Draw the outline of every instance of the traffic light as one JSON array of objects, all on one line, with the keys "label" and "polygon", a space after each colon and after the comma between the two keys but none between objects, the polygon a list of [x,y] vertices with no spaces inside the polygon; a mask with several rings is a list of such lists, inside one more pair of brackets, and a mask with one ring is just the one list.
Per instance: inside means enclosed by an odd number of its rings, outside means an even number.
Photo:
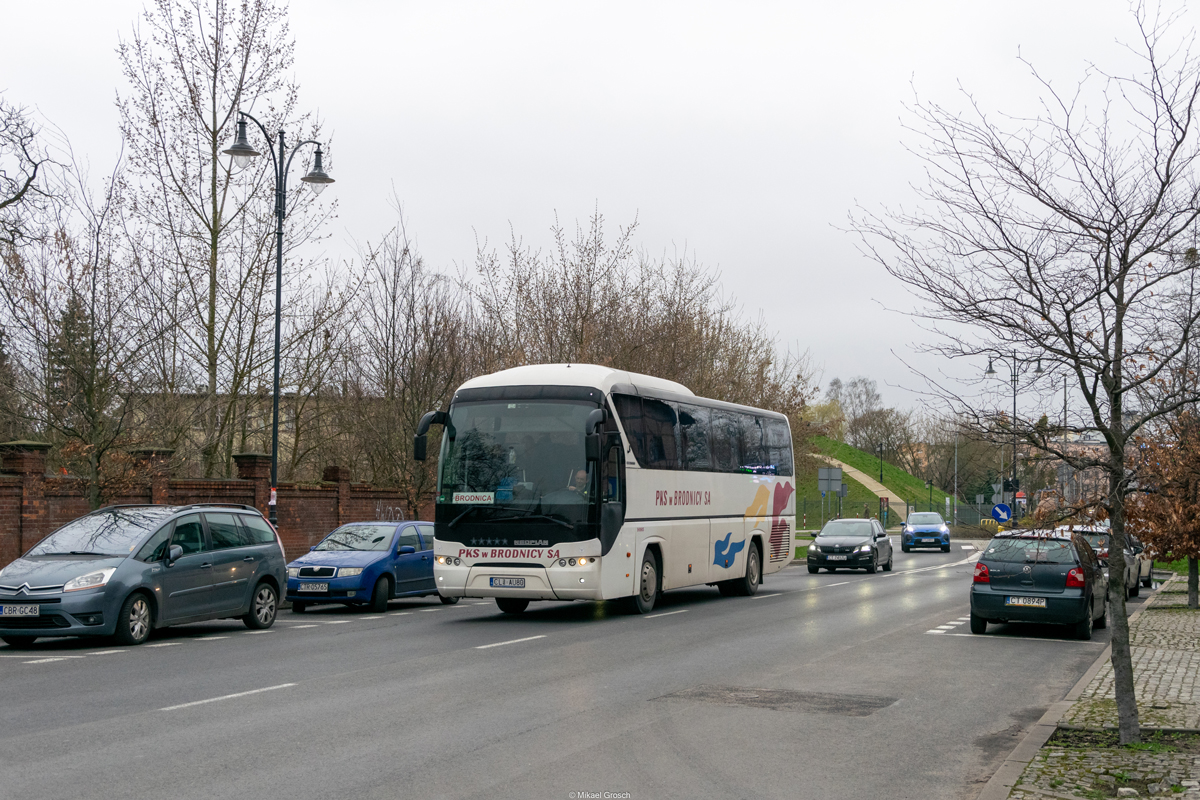
[{"label": "traffic light", "polygon": [[1013,479],[1005,478],[1003,481],[1003,492],[1015,492],[1019,491],[1020,487],[1019,479]]}]

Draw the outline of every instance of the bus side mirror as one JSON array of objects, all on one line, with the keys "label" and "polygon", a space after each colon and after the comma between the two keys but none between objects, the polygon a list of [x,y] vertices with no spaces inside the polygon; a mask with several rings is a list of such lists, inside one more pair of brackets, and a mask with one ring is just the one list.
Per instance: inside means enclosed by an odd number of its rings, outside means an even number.
[{"label": "bus side mirror", "polygon": [[585,453],[587,462],[596,462],[600,461],[601,440],[601,434],[592,433],[585,436]]},{"label": "bus side mirror", "polygon": [[427,450],[426,435],[430,426],[434,424],[448,425],[449,419],[449,413],[442,411],[432,411],[425,414],[419,422],[414,435],[414,459],[418,461],[425,461]]},{"label": "bus side mirror", "polygon": [[414,460],[418,461],[422,461],[426,460],[427,452],[427,437],[424,435],[414,436],[413,448]]}]

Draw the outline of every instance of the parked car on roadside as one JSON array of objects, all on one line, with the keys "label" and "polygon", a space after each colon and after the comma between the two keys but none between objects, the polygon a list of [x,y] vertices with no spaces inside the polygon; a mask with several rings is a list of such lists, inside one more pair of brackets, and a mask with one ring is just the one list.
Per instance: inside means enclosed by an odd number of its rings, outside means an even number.
[{"label": "parked car on roadside", "polygon": [[914,512],[908,516],[901,533],[901,547],[903,552],[909,552],[912,548],[921,547],[939,547],[944,552],[950,552],[950,535],[949,528],[940,514],[936,512]]},{"label": "parked car on roadside", "polygon": [[892,542],[877,519],[838,519],[827,522],[807,549],[807,565],[809,573],[817,573],[822,567],[832,572],[840,568],[864,569],[869,573],[875,573],[878,567],[890,572],[893,564]]},{"label": "parked car on roadside", "polygon": [[334,530],[309,552],[287,566],[287,596],[294,612],[301,613],[314,604],[368,605],[372,611],[386,611],[389,599],[437,595],[444,604],[455,604],[459,598],[438,596],[433,573],[433,524],[429,522],[373,522],[349,523]]},{"label": "parked car on roadside", "polygon": [[1069,625],[1076,639],[1090,639],[1094,628],[1104,628],[1107,623],[1107,574],[1088,541],[1076,532],[1056,530],[1051,532],[1014,531],[1002,533],[993,538],[975,565],[970,597],[970,627],[973,634],[984,634],[988,623],[1033,622]]},{"label": "parked car on roadside", "polygon": [[40,637],[75,636],[114,636],[119,643],[133,645],[144,643],[154,628],[220,618],[240,618],[251,629],[266,629],[274,623],[280,591],[287,580],[282,546],[274,529],[254,507],[219,503],[182,506],[114,506],[100,509],[60,527],[0,572],[0,639],[12,646],[27,646]]},{"label": "parked car on roadside", "polygon": [[[1080,534],[1089,542],[1102,565],[1111,571],[1112,563],[1110,552],[1111,532],[1109,528],[1100,526],[1082,526],[1076,525],[1066,528]],[[1137,554],[1141,552],[1140,542],[1136,543],[1137,552],[1134,551],[1136,539],[1127,536],[1127,546],[1122,554],[1122,559],[1127,597],[1136,597],[1140,595],[1141,565]]]}]

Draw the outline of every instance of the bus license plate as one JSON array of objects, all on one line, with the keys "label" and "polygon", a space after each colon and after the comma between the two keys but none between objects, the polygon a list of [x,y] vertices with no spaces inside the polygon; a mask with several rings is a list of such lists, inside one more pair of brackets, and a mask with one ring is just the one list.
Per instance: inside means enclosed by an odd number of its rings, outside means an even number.
[{"label": "bus license plate", "polygon": [[492,577],[490,580],[490,587],[509,588],[525,588],[525,578]]},{"label": "bus license plate", "polygon": [[328,592],[328,583],[300,583],[298,589],[300,592]]},{"label": "bus license plate", "polygon": [[37,617],[39,614],[39,605],[4,605],[0,607],[0,615],[11,617]]},{"label": "bus license plate", "polygon": [[1024,597],[1010,596],[1006,598],[1006,605],[1011,606],[1021,606],[1046,608],[1046,599],[1041,597]]},{"label": "bus license plate", "polygon": [[829,555],[826,560],[833,561],[847,561],[847,555]]}]

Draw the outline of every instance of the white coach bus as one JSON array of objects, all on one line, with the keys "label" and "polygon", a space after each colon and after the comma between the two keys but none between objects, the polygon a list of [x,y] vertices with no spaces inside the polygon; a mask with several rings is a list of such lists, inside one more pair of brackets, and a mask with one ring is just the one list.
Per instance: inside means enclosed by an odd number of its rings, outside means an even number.
[{"label": "white coach bus", "polygon": [[755,594],[764,574],[777,571],[793,559],[794,485],[791,431],[786,417],[779,413],[700,398],[679,383],[584,363],[519,367],[472,379],[456,390],[448,411],[431,412],[422,418],[414,442],[415,458],[425,459],[427,431],[432,424],[443,425],[435,515],[435,580],[443,597],[494,597],[504,613],[522,613],[531,600],[624,600],[633,611],[649,613],[663,590],[700,585],[717,586],[723,595]]}]

